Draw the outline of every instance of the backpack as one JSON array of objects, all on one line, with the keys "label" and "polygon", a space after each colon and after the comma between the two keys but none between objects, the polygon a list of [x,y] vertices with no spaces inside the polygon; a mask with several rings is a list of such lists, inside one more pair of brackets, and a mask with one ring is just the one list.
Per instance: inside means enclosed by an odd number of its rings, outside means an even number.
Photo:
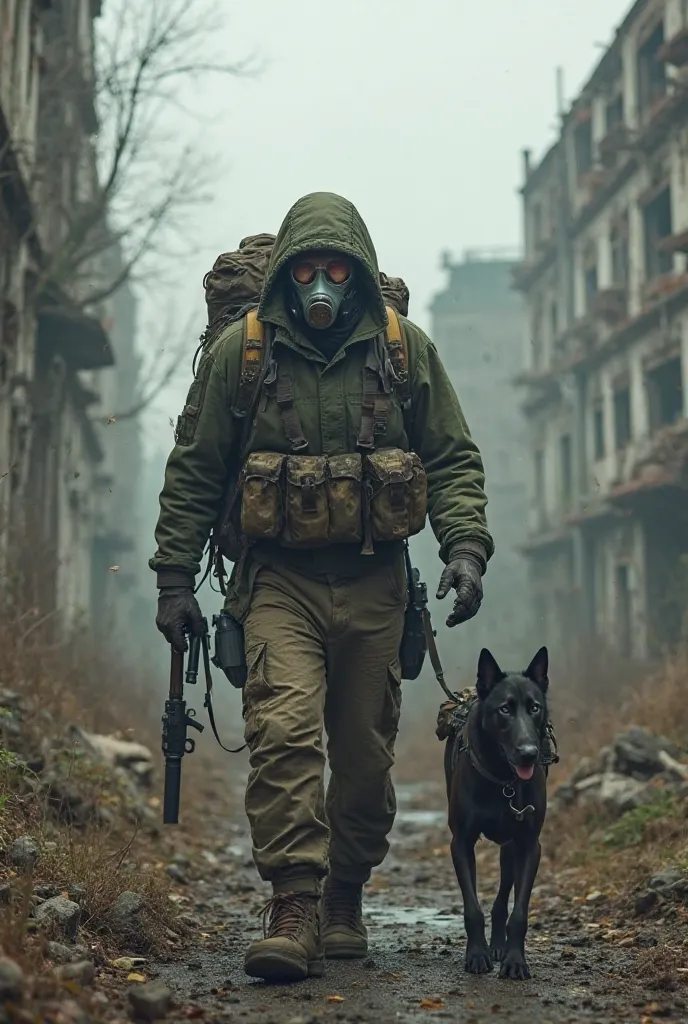
[{"label": "backpack", "polygon": [[[232,411],[235,418],[243,420],[245,440],[251,427],[268,361],[266,357],[270,343],[265,324],[258,320],[257,312],[264,280],[276,236],[265,233],[243,238],[237,251],[220,254],[203,280],[208,318],[207,327],[200,340],[199,351],[206,348],[230,323],[244,319],[241,371],[236,404]],[[409,291],[403,280],[380,273],[380,283],[388,317],[388,325],[385,335],[385,346],[392,372],[392,387],[405,411],[410,406],[410,388],[407,347],[398,314],[408,315]],[[239,538],[232,525],[233,492],[237,481],[231,480],[224,508],[211,533],[209,568],[214,567],[222,592],[225,593],[223,557],[236,562],[240,548]],[[364,408],[368,405],[367,426],[362,426],[371,440],[379,425],[379,415],[375,402],[378,386],[377,373],[367,372],[369,392],[364,398]],[[298,442],[298,420],[291,425],[287,414],[284,425],[291,440]]]}]

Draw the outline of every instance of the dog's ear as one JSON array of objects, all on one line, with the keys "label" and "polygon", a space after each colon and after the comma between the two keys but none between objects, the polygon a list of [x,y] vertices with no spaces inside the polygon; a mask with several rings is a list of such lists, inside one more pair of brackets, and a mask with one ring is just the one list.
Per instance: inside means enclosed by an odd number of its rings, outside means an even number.
[{"label": "dog's ear", "polygon": [[483,648],[480,653],[478,666],[476,690],[480,699],[485,699],[488,695],[493,687],[505,677],[505,673],[501,669],[494,657],[488,649]]},{"label": "dog's ear", "polygon": [[543,646],[536,654],[528,667],[525,671],[524,675],[538,686],[544,693],[547,691],[549,683],[548,676],[548,652],[547,648]]}]

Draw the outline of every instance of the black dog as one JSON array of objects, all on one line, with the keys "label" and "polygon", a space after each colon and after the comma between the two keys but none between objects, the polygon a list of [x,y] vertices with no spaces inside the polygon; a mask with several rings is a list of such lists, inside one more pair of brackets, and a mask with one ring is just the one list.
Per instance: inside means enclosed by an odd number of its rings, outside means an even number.
[{"label": "black dog", "polygon": [[[501,962],[500,977],[514,979],[531,977],[525,954],[529,902],[540,862],[541,849],[539,839],[547,810],[546,769],[541,763],[543,750],[548,748],[548,651],[543,646],[524,673],[504,673],[488,650],[482,649],[478,663],[477,696],[462,730],[450,732],[445,749],[445,768],[449,806],[449,824],[452,834],[451,852],[456,875],[463,897],[467,945],[465,965],[467,972],[478,974],[492,971],[494,962]],[[489,948],[486,941],[484,916],[477,895],[475,845],[481,834],[500,846],[501,877],[499,891],[492,909],[492,934]],[[508,916],[508,902],[512,888],[516,888],[512,914]]]}]

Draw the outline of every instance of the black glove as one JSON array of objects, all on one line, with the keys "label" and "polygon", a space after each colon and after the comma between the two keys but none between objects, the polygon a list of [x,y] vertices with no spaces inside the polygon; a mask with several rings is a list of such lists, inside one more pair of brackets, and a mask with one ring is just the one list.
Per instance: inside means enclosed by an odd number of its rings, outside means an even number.
[{"label": "black glove", "polygon": [[454,549],[450,554],[448,563],[442,574],[437,591],[437,599],[441,600],[445,598],[452,587],[456,589],[456,596],[452,612],[446,620],[447,626],[452,627],[468,620],[476,615],[480,607],[483,596],[482,576],[486,565],[484,550],[476,545],[469,548]]},{"label": "black glove", "polygon": [[156,626],[177,652],[185,652],[188,648],[185,632],[195,636],[202,636],[204,632],[203,616],[192,587],[186,586],[164,586],[159,592]]}]

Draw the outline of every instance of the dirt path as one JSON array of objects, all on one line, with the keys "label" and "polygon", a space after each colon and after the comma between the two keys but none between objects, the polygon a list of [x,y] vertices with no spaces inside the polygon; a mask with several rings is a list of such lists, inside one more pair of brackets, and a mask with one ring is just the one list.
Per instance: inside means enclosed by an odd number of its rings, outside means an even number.
[{"label": "dirt path", "polygon": [[[274,988],[250,981],[242,972],[244,946],[259,933],[258,912],[268,892],[254,872],[244,821],[228,827],[212,849],[190,852],[189,860],[179,859],[178,868],[189,884],[178,884],[174,894],[197,936],[185,961],[153,964],[147,975],[165,982],[177,992],[184,1017],[282,1024],[309,1024],[316,1021],[400,1022],[437,1017],[467,1024],[504,1019],[517,1024],[576,1022],[648,1022],[657,1018],[675,1022],[688,1019],[688,1008],[678,992],[661,994],[645,989],[636,979],[638,950],[619,945],[596,919],[602,917],[594,901],[583,901],[580,894],[567,891],[545,862],[534,897],[528,948],[533,980],[523,984],[500,981],[495,975],[477,979],[464,974],[460,899],[448,855],[442,791],[436,786],[404,787],[399,794],[400,809],[390,855],[367,889],[364,909],[370,933],[370,958],[364,962],[328,965],[325,979]],[[480,851],[479,877],[484,898],[490,900],[495,886],[494,859],[488,847]],[[656,939],[646,935],[642,941],[649,945]]]}]

